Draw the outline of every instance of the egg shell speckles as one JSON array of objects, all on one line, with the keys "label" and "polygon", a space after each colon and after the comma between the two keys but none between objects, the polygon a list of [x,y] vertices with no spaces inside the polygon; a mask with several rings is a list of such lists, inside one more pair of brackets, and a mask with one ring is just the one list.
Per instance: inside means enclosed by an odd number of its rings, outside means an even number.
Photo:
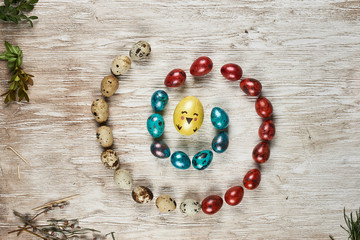
[{"label": "egg shell speckles", "polygon": [[107,126],[102,126],[97,129],[97,131],[96,136],[98,141],[103,147],[107,148],[112,146],[113,142],[113,137],[112,130]]},{"label": "egg shell speckles", "polygon": [[156,206],[159,210],[161,212],[170,212],[176,209],[176,204],[175,200],[168,195],[160,195],[156,200]]},{"label": "egg shell speckles", "polygon": [[149,117],[147,120],[147,129],[150,135],[155,138],[159,138],[163,133],[165,128],[165,122],[163,118],[160,114],[155,113],[150,116]]},{"label": "egg shell speckles", "polygon": [[101,99],[97,99],[92,103],[91,107],[91,111],[95,120],[100,123],[106,122],[108,118],[109,114],[109,109],[108,105],[105,100]]},{"label": "egg shell speckles", "polygon": [[222,130],[228,127],[229,123],[229,118],[226,112],[222,109],[218,107],[214,107],[211,112],[211,121],[214,127],[220,130]]},{"label": "egg shell speckles", "polygon": [[133,200],[137,202],[138,203],[142,204],[150,202],[153,198],[153,194],[150,189],[144,186],[138,186],[134,188],[132,192],[132,196]]},{"label": "egg shell speckles", "polygon": [[115,170],[115,169],[119,168],[120,164],[118,155],[117,154],[114,150],[110,149],[108,149],[104,151],[103,152],[101,155],[101,160],[105,167],[106,167],[109,169]]},{"label": "egg shell speckles", "polygon": [[111,70],[114,75],[119,75],[124,74],[130,69],[131,65],[131,60],[128,56],[122,55],[118,56],[116,56],[112,63]]},{"label": "egg shell speckles", "polygon": [[131,175],[129,171],[123,169],[119,169],[115,171],[114,176],[114,180],[117,185],[122,189],[128,190],[132,188],[133,181]]},{"label": "egg shell speckles", "polygon": [[149,43],[145,41],[140,41],[136,43],[132,46],[132,47],[129,52],[130,57],[134,60],[138,60],[143,59],[149,56],[151,52],[151,47]]},{"label": "egg shell speckles", "polygon": [[229,138],[227,132],[223,131],[224,132],[221,132],[214,137],[212,143],[212,148],[215,152],[220,153],[221,153],[225,152],[228,147],[229,143]]},{"label": "egg shell speckles", "polygon": [[171,162],[173,166],[179,169],[187,169],[191,166],[191,162],[190,159],[187,154],[181,151],[175,151],[171,156]]},{"label": "egg shell speckles", "polygon": [[171,153],[169,148],[167,144],[164,142],[160,140],[157,140],[153,142],[150,147],[151,152],[155,157],[162,158],[167,158],[169,157]]},{"label": "egg shell speckles", "polygon": [[119,82],[117,78],[115,76],[111,75],[110,75],[103,78],[101,84],[101,92],[104,97],[109,97],[113,95],[117,90],[119,86]]},{"label": "egg shell speckles", "polygon": [[180,210],[184,215],[188,216],[192,216],[198,214],[201,209],[201,205],[198,201],[191,199],[187,199],[183,201],[180,206]]},{"label": "egg shell speckles", "polygon": [[168,95],[165,91],[161,90],[157,90],[159,91],[154,92],[151,99],[151,105],[153,109],[155,112],[159,112],[163,110],[167,104],[169,99]]}]

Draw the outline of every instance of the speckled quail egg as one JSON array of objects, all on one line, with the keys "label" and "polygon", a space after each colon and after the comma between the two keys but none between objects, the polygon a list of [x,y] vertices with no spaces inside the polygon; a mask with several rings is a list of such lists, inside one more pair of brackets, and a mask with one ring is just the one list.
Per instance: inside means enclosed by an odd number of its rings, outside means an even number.
[{"label": "speckled quail egg", "polygon": [[101,92],[103,96],[108,97],[112,96],[117,90],[119,86],[119,82],[117,78],[115,76],[111,75],[107,76],[106,76],[102,79],[101,86]]},{"label": "speckled quail egg", "polygon": [[180,206],[180,210],[184,215],[188,216],[192,216],[198,213],[201,209],[201,205],[198,201],[191,199],[187,199],[183,201]]},{"label": "speckled quail egg", "polygon": [[119,169],[115,171],[114,176],[114,180],[117,185],[122,189],[126,189],[127,190],[132,188],[133,181],[131,175],[129,171],[123,169]]},{"label": "speckled quail egg", "polygon": [[117,76],[123,74],[124,74],[130,69],[131,65],[131,60],[128,56],[122,55],[118,56],[116,56],[112,63],[111,70],[113,74]]},{"label": "speckled quail egg", "polygon": [[107,121],[109,114],[109,109],[108,105],[105,100],[101,99],[97,99],[92,103],[91,107],[91,111],[93,115],[95,120],[100,123]]},{"label": "speckled quail egg", "polygon": [[96,136],[101,145],[106,148],[111,147],[113,143],[113,137],[112,130],[107,126],[102,126],[97,129],[97,131]]},{"label": "speckled quail egg", "polygon": [[132,198],[138,203],[146,203],[150,202],[153,198],[153,194],[150,189],[144,186],[138,186],[134,188],[132,192]]},{"label": "speckled quail egg", "polygon": [[160,212],[168,212],[172,211],[176,209],[176,204],[175,200],[168,195],[161,195],[157,198],[156,203],[156,207],[158,208]]},{"label": "speckled quail egg", "polygon": [[120,164],[118,155],[117,154],[114,150],[110,149],[108,149],[104,151],[103,152],[101,155],[101,160],[105,167],[106,167],[109,169],[115,170],[115,169],[119,168]]},{"label": "speckled quail egg", "polygon": [[135,43],[130,50],[129,54],[132,59],[134,60],[138,60],[143,59],[150,55],[151,51],[151,47],[150,44],[145,41],[138,41],[140,42]]}]

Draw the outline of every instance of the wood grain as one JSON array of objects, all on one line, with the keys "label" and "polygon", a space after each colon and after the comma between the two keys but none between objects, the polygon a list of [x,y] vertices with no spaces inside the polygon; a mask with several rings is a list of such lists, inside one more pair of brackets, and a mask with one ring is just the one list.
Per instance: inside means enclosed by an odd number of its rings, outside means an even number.
[{"label": "wood grain", "polygon": [[[150,1],[120,0],[98,1],[43,0],[39,2],[32,14],[40,17],[32,29],[26,24],[17,25],[0,23],[0,42],[6,40],[21,47],[24,53],[24,68],[35,76],[35,84],[29,91],[31,103],[0,104],[0,239],[19,239],[6,233],[21,224],[11,210],[26,212],[39,205],[71,195],[80,194],[66,209],[52,213],[50,217],[79,218],[81,226],[96,228],[105,233],[114,231],[117,239],[326,239],[330,233],[337,239],[346,239],[345,232],[338,226],[343,223],[342,211],[344,206],[353,211],[360,207],[360,158],[359,160],[360,134],[360,2],[335,0],[323,1],[248,0],[244,1],[186,0],[178,2],[168,0]],[[138,40],[147,40],[152,46],[152,56],[145,62],[133,62],[131,70],[120,78],[120,89],[109,101],[111,114],[108,124],[112,127],[115,139],[114,147],[121,156],[121,168],[128,169],[132,174],[136,185],[145,185],[151,188],[156,196],[169,193],[179,203],[189,197],[200,200],[211,194],[223,195],[228,187],[241,184],[242,176],[255,165],[251,157],[252,149],[258,141],[257,130],[261,121],[254,111],[254,99],[244,96],[236,82],[225,81],[218,71],[224,63],[234,62],[243,67],[245,77],[254,77],[263,83],[263,95],[273,102],[277,134],[271,145],[271,159],[262,166],[262,182],[256,191],[246,191],[243,202],[237,207],[224,206],[218,214],[209,217],[202,213],[194,217],[183,217],[178,210],[170,214],[160,214],[153,203],[141,206],[132,200],[129,191],[119,190],[113,182],[112,171],[105,169],[100,160],[101,148],[96,141],[95,134],[97,126],[90,113],[91,102],[100,96],[100,81],[109,71],[110,63],[116,55],[127,54],[131,46]],[[197,80],[189,75],[182,89],[166,89],[171,99],[164,114],[167,125],[164,138],[173,151],[184,150],[192,156],[199,150],[208,148],[215,133],[209,119],[210,110],[217,105],[226,110],[231,118],[229,149],[224,154],[216,155],[210,168],[201,172],[194,169],[186,171],[175,170],[168,160],[157,160],[150,154],[149,147],[152,140],[146,131],[145,122],[151,112],[150,97],[155,90],[164,89],[163,80],[172,68],[182,68],[187,72],[193,60],[202,55],[211,56],[215,67],[210,75]],[[172,126],[172,112],[179,100],[186,95],[197,95],[203,103],[205,110],[205,121],[198,133],[191,137],[180,136]],[[6,91],[9,77],[5,62],[0,62],[0,92]],[[10,144],[31,163],[30,168],[7,148]],[[21,180],[17,174],[17,164],[20,164]],[[34,239],[24,233],[20,239]]]}]

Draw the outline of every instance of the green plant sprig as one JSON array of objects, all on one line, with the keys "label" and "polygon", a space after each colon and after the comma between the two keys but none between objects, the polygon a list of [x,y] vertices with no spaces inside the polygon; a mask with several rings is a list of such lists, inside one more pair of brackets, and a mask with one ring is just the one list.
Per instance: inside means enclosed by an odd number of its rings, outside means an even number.
[{"label": "green plant sprig", "polygon": [[[344,213],[343,211],[344,216],[345,224],[346,222],[346,227],[345,227],[341,225],[339,226],[342,228],[349,234],[348,239],[351,240],[360,240],[360,207],[358,213],[356,210],[355,213],[355,218],[353,218],[353,214],[351,211],[350,216],[346,215],[345,207],[344,209]],[[334,237],[330,235],[330,239],[334,240]]]},{"label": "green plant sprig", "polygon": [[17,24],[23,20],[28,21],[31,26],[32,28],[33,26],[33,22],[31,21],[39,18],[36,16],[29,16],[29,17],[24,14],[27,12],[29,12],[34,9],[35,5],[38,1],[39,0],[4,0],[4,5],[0,7],[0,19],[4,21],[9,21],[13,22]]},{"label": "green plant sprig", "polygon": [[[23,54],[21,50],[18,46],[13,46],[9,43],[5,41],[5,45],[6,49],[0,56],[0,60],[7,60],[8,62],[7,68],[12,72],[12,76],[9,82],[7,82],[11,84],[8,91],[0,96],[6,96],[4,102],[4,103],[8,103],[12,101],[22,101],[25,98],[29,103],[29,99],[27,91],[28,89],[28,84],[33,86],[33,81],[32,77],[34,76],[25,72],[21,67]],[[17,99],[16,95],[18,96],[18,100]]]}]

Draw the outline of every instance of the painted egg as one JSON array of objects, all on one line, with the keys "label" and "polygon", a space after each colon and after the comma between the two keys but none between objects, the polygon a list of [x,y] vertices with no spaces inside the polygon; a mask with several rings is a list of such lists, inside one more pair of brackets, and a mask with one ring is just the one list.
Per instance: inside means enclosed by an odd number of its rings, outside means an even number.
[{"label": "painted egg", "polygon": [[211,71],[213,67],[213,63],[211,59],[209,57],[203,56],[196,59],[191,66],[190,71],[191,75],[196,76],[203,76],[207,74]]},{"label": "painted egg", "polygon": [[195,155],[194,156],[192,160],[192,164],[195,169],[199,170],[203,170],[207,168],[211,163],[213,158],[213,154],[212,151],[208,150],[204,150],[199,152]]},{"label": "painted egg", "polygon": [[244,177],[243,181],[244,187],[250,190],[257,188],[260,183],[261,179],[261,174],[259,170],[257,169],[253,169],[249,171],[248,171],[246,175]]},{"label": "painted egg", "polygon": [[263,118],[267,118],[271,116],[273,112],[273,108],[271,103],[267,98],[263,97],[259,97],[256,101],[255,105],[255,109],[258,115]]},{"label": "painted egg", "polygon": [[264,163],[269,159],[270,153],[270,148],[268,142],[264,141],[262,141],[254,147],[252,154],[253,160],[258,163]]},{"label": "painted egg", "polygon": [[152,114],[147,120],[147,129],[150,135],[156,138],[160,137],[163,133],[165,128],[165,123],[163,117],[159,114]]},{"label": "painted egg", "polygon": [[218,107],[216,107],[212,109],[211,114],[211,121],[214,127],[220,130],[225,129],[229,124],[229,118],[226,112],[222,109]]},{"label": "painted egg", "polygon": [[265,120],[261,125],[258,132],[259,136],[262,140],[269,141],[271,141],[273,138],[275,134],[275,126],[272,120]]},{"label": "painted egg", "polygon": [[236,64],[230,63],[229,64],[225,64],[221,69],[221,74],[227,79],[231,81],[235,81],[239,80],[242,76],[242,70],[240,66]]},{"label": "painted egg", "polygon": [[206,197],[202,202],[202,209],[204,213],[209,215],[214,214],[220,210],[223,204],[223,200],[220,196],[214,195],[213,195]]},{"label": "painted egg", "polygon": [[138,186],[134,188],[132,192],[132,197],[134,201],[141,204],[150,202],[153,198],[153,194],[150,189],[144,186]]},{"label": "painted egg", "polygon": [[191,96],[187,96],[180,101],[176,107],[174,111],[173,118],[174,126],[178,132],[184,135],[191,135],[198,131],[202,125],[204,113],[203,106],[198,98]]},{"label": "painted egg", "polygon": [[170,150],[166,143],[162,141],[158,140],[156,141],[155,141],[151,144],[150,149],[152,153],[155,157],[162,158],[168,158],[170,155]]},{"label": "painted egg", "polygon": [[237,205],[242,201],[244,193],[244,191],[243,187],[239,186],[235,186],[230,188],[229,188],[225,194],[224,198],[226,203],[229,205],[233,206]]},{"label": "painted egg", "polygon": [[261,83],[257,80],[252,78],[248,78],[241,80],[240,84],[240,88],[242,89],[245,94],[252,96],[256,96],[260,94],[261,93],[262,87]]},{"label": "painted egg", "polygon": [[157,90],[159,91],[154,92],[151,98],[151,105],[154,111],[157,112],[162,111],[165,107],[168,102],[169,98],[167,93],[166,92],[162,90]]},{"label": "painted egg", "polygon": [[186,73],[181,69],[173,69],[173,70],[169,72],[169,73],[165,79],[164,84],[168,87],[178,87],[182,85],[185,82],[186,78]]},{"label": "painted egg", "polygon": [[191,163],[190,159],[187,154],[181,151],[175,151],[171,156],[171,162],[173,166],[179,169],[188,169],[190,167]]},{"label": "painted egg", "polygon": [[188,216],[192,216],[197,214],[201,209],[201,205],[198,201],[191,199],[187,199],[183,201],[180,206],[180,210],[184,215]]},{"label": "painted egg", "polygon": [[227,132],[223,131],[224,132],[221,132],[214,137],[212,141],[212,148],[215,152],[219,153],[223,153],[228,148],[229,142],[229,138]]}]

